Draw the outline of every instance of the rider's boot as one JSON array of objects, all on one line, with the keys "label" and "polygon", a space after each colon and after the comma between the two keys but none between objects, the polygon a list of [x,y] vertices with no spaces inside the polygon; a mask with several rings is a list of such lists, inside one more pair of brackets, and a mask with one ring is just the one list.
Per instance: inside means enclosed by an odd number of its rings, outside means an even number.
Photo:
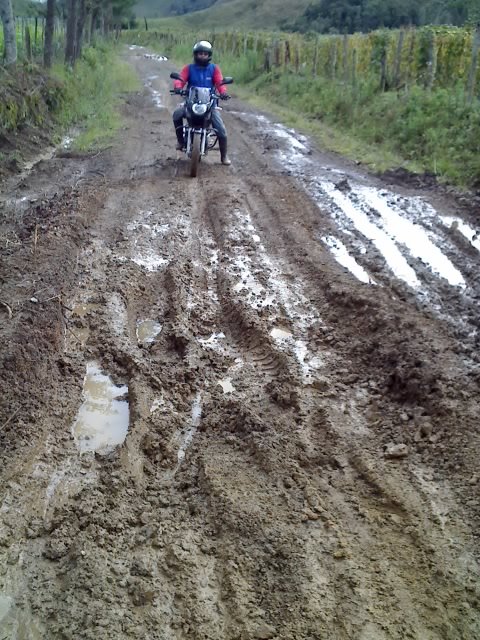
[{"label": "rider's boot", "polygon": [[231,162],[227,154],[227,138],[219,138],[219,146],[221,158],[221,163],[224,165],[231,165]]},{"label": "rider's boot", "polygon": [[180,151],[184,149],[184,140],[183,123],[177,124],[179,123],[173,123],[175,124],[175,128],[177,139],[176,150]]}]

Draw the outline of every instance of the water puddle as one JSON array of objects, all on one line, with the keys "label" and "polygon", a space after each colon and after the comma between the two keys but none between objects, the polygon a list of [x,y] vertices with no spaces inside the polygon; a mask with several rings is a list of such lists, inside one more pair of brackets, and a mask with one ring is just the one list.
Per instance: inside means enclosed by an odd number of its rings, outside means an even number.
[{"label": "water puddle", "polygon": [[433,272],[444,278],[453,286],[465,287],[466,285],[462,275],[436,245],[430,240],[425,229],[402,216],[392,202],[388,202],[377,190],[367,187],[362,187],[357,190],[358,195],[362,198],[366,204],[380,214],[383,227],[390,237],[407,247],[413,256],[420,259],[428,265]]},{"label": "water puddle", "polygon": [[158,410],[165,407],[165,401],[162,395],[162,397],[155,399],[152,404],[150,411],[151,414],[155,413]]},{"label": "water puddle", "polygon": [[145,55],[144,53],[144,58],[153,60],[158,61],[168,61],[168,59],[166,56],[162,56],[157,54],[150,54],[146,53]]},{"label": "water puddle", "polygon": [[226,378],[217,382],[218,385],[222,387],[224,395],[225,394],[232,393],[235,391],[235,387],[233,385],[231,381],[231,378]]},{"label": "water puddle", "polygon": [[89,362],[83,387],[83,396],[84,400],[72,428],[72,434],[81,453],[92,451],[106,453],[124,442],[128,431],[129,421],[129,406],[128,401],[124,399],[128,392],[128,386],[115,386],[109,376],[104,374],[96,362]]},{"label": "water puddle", "polygon": [[400,279],[404,281],[413,288],[419,289],[421,285],[414,270],[410,267],[408,263],[393,240],[389,237],[387,233],[370,221],[366,213],[359,208],[332,183],[322,182],[321,186],[325,193],[332,199],[334,203],[354,225],[359,232],[373,242],[373,243],[384,258],[391,271]]},{"label": "water puddle", "polygon": [[[422,285],[414,270],[404,257],[405,249],[413,257],[422,261],[432,273],[446,279],[453,286],[466,287],[465,280],[460,272],[440,249],[429,219],[438,221],[438,214],[430,205],[417,198],[401,198],[396,194],[347,182],[348,194],[338,189],[333,183],[318,176],[318,169],[308,157],[308,148],[294,131],[261,116],[257,118],[263,131],[286,143],[287,150],[277,149],[277,156],[283,165],[288,167],[296,177],[302,181],[310,195],[316,199],[320,207],[331,207],[332,202],[340,210],[331,212],[341,228],[345,229],[341,216],[345,216],[358,232],[371,241],[382,255],[389,269],[399,278],[415,289],[421,290]],[[336,246],[329,245],[337,260],[363,282],[375,284],[365,271],[354,261],[343,246],[335,239]],[[480,239],[477,233],[462,221],[446,217],[441,221],[448,225],[453,223],[464,236],[480,251]],[[325,171],[346,175],[330,167],[322,167]],[[331,202],[324,200],[326,194]],[[238,113],[242,117],[246,114]]]},{"label": "water puddle", "polygon": [[69,136],[65,136],[62,140],[60,145],[62,149],[68,150],[71,147],[74,140],[75,139]]},{"label": "water puddle", "polygon": [[90,330],[87,328],[75,328],[71,330],[73,334],[83,348],[85,346],[89,338],[90,334]]},{"label": "water puddle", "polygon": [[208,339],[202,338],[198,338],[198,342],[205,347],[209,347],[213,349],[220,347],[220,340],[225,339],[225,335],[222,331],[218,333],[213,333]]},{"label": "water puddle", "polygon": [[361,265],[359,265],[355,259],[349,254],[347,249],[340,240],[331,236],[322,238],[323,241],[330,249],[338,263],[344,267],[349,271],[360,281],[367,284],[377,284],[370,277]]},{"label": "water puddle", "polygon": [[13,601],[10,597],[0,594],[0,624],[8,615],[12,607]]},{"label": "water puddle", "polygon": [[184,459],[186,450],[190,444],[200,424],[202,414],[201,393],[198,391],[192,406],[191,419],[191,423],[186,430],[180,447],[177,454],[178,464],[180,464]]},{"label": "water puddle", "polygon": [[134,263],[150,272],[156,271],[160,268],[168,264],[169,260],[162,257],[153,253],[153,251],[148,251],[145,255],[141,256],[140,255],[131,259]]},{"label": "water puddle", "polygon": [[86,316],[89,312],[94,311],[100,308],[100,304],[90,303],[80,303],[75,305],[72,310],[72,314],[82,318]]},{"label": "water puddle", "polygon": [[278,327],[274,328],[273,328],[270,334],[274,340],[284,341],[285,340],[292,337],[292,333],[287,330]]},{"label": "water puddle", "polygon": [[274,294],[266,289],[263,285],[258,282],[247,264],[251,263],[251,259],[247,257],[238,257],[234,262],[235,267],[240,271],[240,275],[241,281],[234,286],[234,291],[238,293],[245,291],[248,303],[253,307],[266,307],[274,304]]},{"label": "water puddle", "polygon": [[136,331],[138,343],[148,344],[153,343],[157,335],[159,335],[162,329],[162,325],[156,321],[149,320],[138,322]]},{"label": "water puddle", "polygon": [[444,224],[449,227],[457,230],[480,252],[480,231],[477,231],[471,227],[461,219],[452,217],[442,217],[441,219]]},{"label": "water puddle", "polygon": [[125,334],[126,332],[128,321],[128,316],[126,306],[122,298],[118,292],[114,292],[109,299],[107,303],[107,309],[110,319],[111,326],[116,335],[121,336]]},{"label": "water puddle", "polygon": [[163,108],[163,104],[161,98],[161,94],[159,91],[152,89],[152,98],[154,105],[158,108]]}]

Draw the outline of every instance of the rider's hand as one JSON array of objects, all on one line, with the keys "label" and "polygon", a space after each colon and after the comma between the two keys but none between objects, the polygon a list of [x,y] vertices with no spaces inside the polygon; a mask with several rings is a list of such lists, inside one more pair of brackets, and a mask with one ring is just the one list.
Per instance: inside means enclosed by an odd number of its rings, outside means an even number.
[{"label": "rider's hand", "polygon": [[229,94],[225,93],[221,94],[220,97],[221,99],[226,101],[227,100],[231,99],[231,96]]},{"label": "rider's hand", "polygon": [[174,88],[173,91],[174,94],[181,95],[182,93],[182,89],[180,88]]}]

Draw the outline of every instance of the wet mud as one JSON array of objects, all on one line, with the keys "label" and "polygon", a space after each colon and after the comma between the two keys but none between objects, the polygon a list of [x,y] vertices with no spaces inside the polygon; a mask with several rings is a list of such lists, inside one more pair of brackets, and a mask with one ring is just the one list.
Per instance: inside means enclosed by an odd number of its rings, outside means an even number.
[{"label": "wet mud", "polygon": [[3,186],[0,214],[0,386],[0,637],[30,640],[140,638],[160,640],[347,639],[474,640],[480,636],[479,427],[480,220],[475,211],[437,188],[362,174],[358,167],[316,149],[312,142],[233,99],[225,113],[233,166],[223,167],[215,150],[202,162],[197,180],[188,177],[188,162],[174,151],[173,99],[168,93],[171,64],[137,47],[127,53],[145,88],[124,105],[125,130],[112,148],[90,159],[58,154]]}]

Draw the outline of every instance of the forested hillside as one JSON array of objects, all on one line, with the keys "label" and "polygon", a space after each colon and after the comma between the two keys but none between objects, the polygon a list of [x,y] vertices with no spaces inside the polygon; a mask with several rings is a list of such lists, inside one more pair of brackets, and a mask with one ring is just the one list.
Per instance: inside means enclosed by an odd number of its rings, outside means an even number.
[{"label": "forested hillside", "polygon": [[480,16],[480,0],[428,0],[424,3],[413,0],[314,0],[297,20],[285,24],[290,30],[309,31],[317,31],[323,33],[352,33],[360,31],[368,31],[383,27],[392,28],[408,25],[421,26],[427,24],[446,24],[461,25],[469,21],[476,21]]},{"label": "forested hillside", "polygon": [[135,7],[136,16],[158,17],[188,15],[189,24],[233,27],[238,24],[260,28],[281,27],[286,30],[303,31],[315,31],[323,33],[351,33],[357,31],[366,31],[382,27],[394,28],[405,25],[445,24],[462,25],[469,21],[474,22],[480,20],[480,0],[425,0],[421,2],[413,0],[303,0],[293,3],[285,0],[189,0],[141,0]]}]

